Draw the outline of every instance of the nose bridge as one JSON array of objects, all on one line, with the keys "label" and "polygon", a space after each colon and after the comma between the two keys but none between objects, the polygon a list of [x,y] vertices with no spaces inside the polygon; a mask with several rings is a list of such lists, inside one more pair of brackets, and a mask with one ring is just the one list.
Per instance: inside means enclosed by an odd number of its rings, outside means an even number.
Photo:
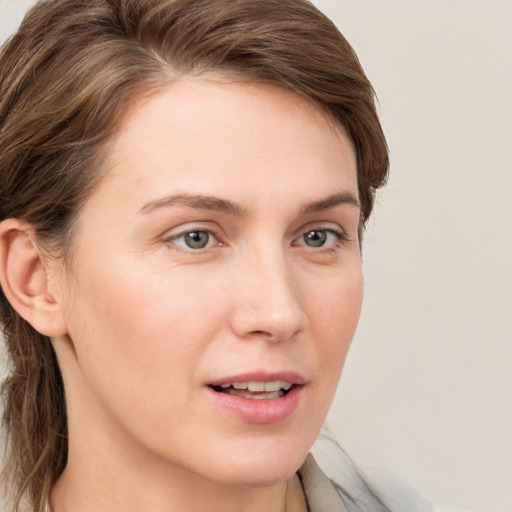
[{"label": "nose bridge", "polygon": [[241,337],[258,335],[276,341],[281,341],[291,338],[306,325],[307,319],[302,307],[299,294],[299,284],[295,280],[290,263],[287,259],[282,246],[278,244],[266,244],[258,246],[258,250],[249,251],[241,260],[238,272],[238,297],[236,309],[233,319],[233,329]]}]

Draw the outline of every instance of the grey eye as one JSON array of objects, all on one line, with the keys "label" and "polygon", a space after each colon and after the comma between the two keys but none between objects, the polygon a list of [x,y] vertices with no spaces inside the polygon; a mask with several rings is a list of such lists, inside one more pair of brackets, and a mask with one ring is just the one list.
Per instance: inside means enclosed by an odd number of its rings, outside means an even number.
[{"label": "grey eye", "polygon": [[327,240],[328,234],[326,230],[313,230],[304,234],[303,237],[305,245],[312,247],[321,247],[325,244]]},{"label": "grey eye", "polygon": [[192,231],[182,235],[184,242],[189,248],[194,249],[200,249],[205,248],[208,244],[210,240],[210,234],[205,231]]}]

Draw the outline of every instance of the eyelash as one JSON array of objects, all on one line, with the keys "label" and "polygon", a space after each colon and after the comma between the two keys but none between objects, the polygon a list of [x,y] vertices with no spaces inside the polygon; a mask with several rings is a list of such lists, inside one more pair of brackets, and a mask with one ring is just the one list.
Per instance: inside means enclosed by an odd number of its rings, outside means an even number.
[{"label": "eyelash", "polygon": [[[319,227],[313,227],[312,229],[308,229],[304,231],[302,235],[295,240],[294,245],[302,245],[314,250],[332,251],[338,249],[342,245],[349,241],[344,231],[331,228]],[[297,243],[296,240],[304,240],[306,236],[310,234],[315,232],[320,233],[324,233],[328,235],[333,235],[335,238],[335,242],[330,244],[318,246],[319,247],[310,246],[305,243]]]},{"label": "eyelash", "polygon": [[[172,235],[166,238],[165,241],[168,245],[171,245],[175,247],[178,246],[180,250],[187,252],[197,252],[204,251],[216,246],[220,246],[224,245],[221,241],[218,242],[212,246],[201,248],[196,248],[181,246],[180,244],[176,244],[176,242],[179,238],[184,237],[193,233],[205,233],[209,235],[209,237],[213,237],[218,240],[220,240],[220,235],[215,231],[209,228],[191,228]],[[211,242],[208,240],[208,244]]]},{"label": "eyelash", "polygon": [[[181,251],[195,253],[203,252],[214,247],[220,247],[226,245],[221,240],[220,234],[213,229],[201,227],[202,228],[193,228],[184,230],[178,233],[165,238],[165,243]],[[294,239],[292,245],[296,246],[298,245],[303,246],[318,252],[333,252],[350,240],[344,231],[331,228],[319,227],[315,226],[306,230],[298,237]],[[205,233],[210,237],[214,237],[218,243],[212,244],[209,238],[205,247],[195,248],[175,243],[177,240],[193,233]],[[327,233],[325,234],[335,236],[335,242],[327,245],[323,245],[316,247],[297,242],[313,232]]]}]

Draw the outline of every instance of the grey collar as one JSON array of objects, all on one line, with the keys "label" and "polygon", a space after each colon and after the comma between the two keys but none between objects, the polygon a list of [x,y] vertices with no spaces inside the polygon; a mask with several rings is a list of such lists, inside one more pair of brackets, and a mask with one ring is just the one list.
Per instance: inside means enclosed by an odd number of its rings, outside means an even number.
[{"label": "grey collar", "polygon": [[309,512],[348,512],[336,488],[331,481],[322,471],[319,467],[311,454],[309,454],[298,472],[306,496]]}]

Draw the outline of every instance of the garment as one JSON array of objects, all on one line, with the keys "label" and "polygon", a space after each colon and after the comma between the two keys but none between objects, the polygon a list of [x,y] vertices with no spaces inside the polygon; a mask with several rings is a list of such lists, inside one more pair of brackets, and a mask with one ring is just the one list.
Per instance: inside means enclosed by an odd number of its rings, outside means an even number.
[{"label": "garment", "polygon": [[298,472],[304,491],[310,512],[434,512],[432,505],[406,486],[400,486],[400,489],[389,489],[385,492],[379,492],[357,469],[345,455],[344,467],[336,479],[340,481],[334,482],[326,476],[320,468],[310,453]]},{"label": "garment", "polygon": [[319,467],[310,453],[298,472],[305,494],[309,510],[309,512],[348,512],[337,489],[333,483],[322,471]]}]

